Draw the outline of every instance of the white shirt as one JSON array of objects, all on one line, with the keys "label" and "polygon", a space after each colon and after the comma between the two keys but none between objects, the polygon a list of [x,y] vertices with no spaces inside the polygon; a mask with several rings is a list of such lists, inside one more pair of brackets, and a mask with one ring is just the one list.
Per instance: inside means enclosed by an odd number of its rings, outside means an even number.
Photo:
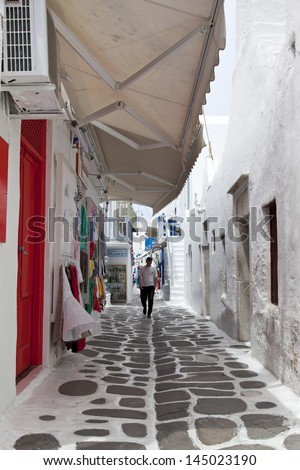
[{"label": "white shirt", "polygon": [[155,268],[154,267],[145,265],[139,271],[139,283],[141,287],[154,286],[155,286],[155,280],[157,277],[157,272]]}]

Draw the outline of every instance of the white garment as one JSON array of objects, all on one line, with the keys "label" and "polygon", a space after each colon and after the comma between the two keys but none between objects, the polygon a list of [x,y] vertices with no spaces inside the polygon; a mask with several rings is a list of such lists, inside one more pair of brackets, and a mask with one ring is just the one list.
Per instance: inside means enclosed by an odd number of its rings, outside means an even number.
[{"label": "white garment", "polygon": [[82,272],[80,267],[80,263],[77,259],[75,262],[77,274],[78,282],[79,284],[84,282]]},{"label": "white garment", "polygon": [[157,277],[157,272],[155,268],[154,267],[145,265],[139,271],[139,283],[141,287],[154,286],[155,284],[155,280]]},{"label": "white garment", "polygon": [[63,339],[65,342],[69,341],[73,341],[77,340],[81,338],[83,333],[92,328],[95,324],[95,320],[91,316],[81,305],[76,299],[73,295],[68,278],[66,274],[65,269],[63,269],[63,335]]},{"label": "white garment", "polygon": [[80,286],[80,284],[84,282],[82,273],[80,265],[80,261],[76,260],[75,262],[77,274],[78,283],[79,295],[80,300],[80,304],[84,307],[84,305],[81,291]]}]

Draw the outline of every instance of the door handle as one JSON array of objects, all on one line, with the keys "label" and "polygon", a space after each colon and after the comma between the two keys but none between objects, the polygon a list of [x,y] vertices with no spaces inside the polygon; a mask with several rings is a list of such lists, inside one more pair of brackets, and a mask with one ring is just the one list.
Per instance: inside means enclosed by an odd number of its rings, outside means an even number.
[{"label": "door handle", "polygon": [[25,250],[23,246],[19,246],[18,248],[20,252],[21,253],[27,255],[28,255],[28,251]]}]

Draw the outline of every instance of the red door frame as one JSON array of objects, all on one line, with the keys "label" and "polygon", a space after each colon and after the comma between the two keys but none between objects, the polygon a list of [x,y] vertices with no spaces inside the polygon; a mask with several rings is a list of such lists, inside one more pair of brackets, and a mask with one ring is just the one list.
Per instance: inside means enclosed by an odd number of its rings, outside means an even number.
[{"label": "red door frame", "polygon": [[[43,324],[44,302],[44,265],[45,243],[45,239],[39,240],[34,244],[34,273],[33,286],[34,294],[33,316],[31,365],[36,366],[42,364],[43,354]],[[38,163],[38,167],[36,177],[36,215],[40,217],[39,221],[45,221],[45,198],[46,176],[46,121],[42,121],[42,150],[39,154],[23,134],[21,137],[21,153],[26,149]],[[26,190],[24,180],[20,173],[20,199]],[[19,240],[20,236],[21,224],[24,223],[20,209],[19,228]],[[18,285],[18,298],[19,296],[19,283]],[[23,206],[20,203],[20,208]]]},{"label": "red door frame", "polygon": [[6,243],[6,229],[7,207],[7,202],[8,180],[8,149],[9,147],[7,142],[0,136],[0,243]]}]

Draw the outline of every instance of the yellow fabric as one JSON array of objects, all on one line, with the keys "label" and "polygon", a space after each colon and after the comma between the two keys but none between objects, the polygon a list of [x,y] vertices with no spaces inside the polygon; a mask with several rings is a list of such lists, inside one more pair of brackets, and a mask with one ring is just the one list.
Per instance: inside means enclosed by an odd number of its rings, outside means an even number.
[{"label": "yellow fabric", "polygon": [[101,281],[99,277],[98,277],[97,281],[98,283],[99,297],[102,298],[103,296],[103,286]]},{"label": "yellow fabric", "polygon": [[90,260],[89,268],[90,270],[89,277],[92,277],[94,270],[94,261],[92,260]]}]

